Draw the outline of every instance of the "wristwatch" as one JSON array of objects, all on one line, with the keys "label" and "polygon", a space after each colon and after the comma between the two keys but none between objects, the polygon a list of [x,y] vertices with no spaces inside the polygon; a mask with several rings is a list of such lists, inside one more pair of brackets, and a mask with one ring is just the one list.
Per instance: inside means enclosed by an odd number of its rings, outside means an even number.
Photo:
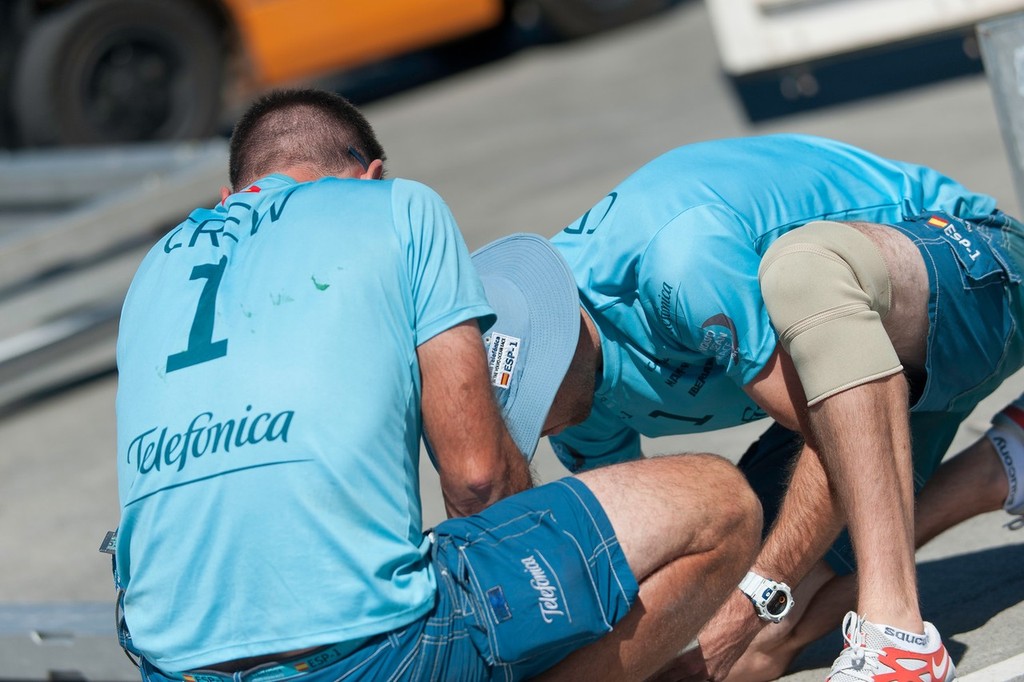
[{"label": "wristwatch", "polygon": [[793,606],[792,592],[787,584],[771,580],[752,571],[747,573],[739,585],[739,589],[751,599],[756,613],[761,619],[775,623],[780,622],[789,612]]}]

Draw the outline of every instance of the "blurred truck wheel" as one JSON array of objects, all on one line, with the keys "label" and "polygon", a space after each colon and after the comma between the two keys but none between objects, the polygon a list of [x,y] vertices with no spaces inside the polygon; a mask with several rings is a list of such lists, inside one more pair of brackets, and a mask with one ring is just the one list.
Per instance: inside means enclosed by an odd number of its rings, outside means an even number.
[{"label": "blurred truck wheel", "polygon": [[90,0],[73,2],[43,17],[27,36],[17,58],[12,105],[21,143],[26,146],[93,144],[206,137],[215,131],[220,110],[223,61],[222,41],[210,17],[186,0]]},{"label": "blurred truck wheel", "polygon": [[541,18],[559,37],[569,39],[581,37],[619,26],[651,15],[663,9],[674,0],[520,0],[520,2],[534,5],[539,11]]}]

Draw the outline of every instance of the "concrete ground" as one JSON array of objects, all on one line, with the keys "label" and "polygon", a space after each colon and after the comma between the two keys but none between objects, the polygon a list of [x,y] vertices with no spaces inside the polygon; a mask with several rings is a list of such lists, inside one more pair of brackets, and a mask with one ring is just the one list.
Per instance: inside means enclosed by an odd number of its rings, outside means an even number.
[{"label": "concrete ground", "polygon": [[[665,15],[591,40],[537,47],[365,107],[389,153],[391,174],[424,181],[445,196],[473,248],[513,231],[533,231],[549,236],[568,224],[632,170],[668,148],[704,139],[792,131],[836,137],[888,156],[928,164],[998,198],[1005,210],[1019,213],[988,82],[983,75],[969,76],[758,124],[748,123],[721,73],[703,4],[684,3]],[[112,593],[108,558],[96,551],[105,531],[118,524],[113,406],[116,378],[111,374],[9,414],[0,421],[0,679],[131,679],[131,670],[111,645],[109,630],[102,625]],[[1002,512],[974,519],[938,538],[919,553],[924,616],[937,624],[965,680],[999,682],[1024,676],[1024,533],[1006,531]],[[647,454],[702,450],[737,458],[760,426],[684,439],[665,439],[646,443]],[[807,651],[786,681],[822,680],[841,644],[837,633]],[[1024,376],[1016,375],[963,426],[956,445],[966,444],[984,430],[989,415],[1024,390]],[[435,479],[424,459],[424,485],[427,522],[439,521],[442,513]],[[562,473],[545,443],[534,461],[544,481]]]}]

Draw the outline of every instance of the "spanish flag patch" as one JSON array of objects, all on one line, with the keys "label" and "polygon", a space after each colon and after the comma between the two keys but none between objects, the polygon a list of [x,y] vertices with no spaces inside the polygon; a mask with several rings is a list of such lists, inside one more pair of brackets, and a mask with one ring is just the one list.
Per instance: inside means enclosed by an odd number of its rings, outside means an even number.
[{"label": "spanish flag patch", "polygon": [[943,219],[936,216],[933,216],[928,219],[927,224],[939,228],[944,228],[948,226],[949,222]]}]

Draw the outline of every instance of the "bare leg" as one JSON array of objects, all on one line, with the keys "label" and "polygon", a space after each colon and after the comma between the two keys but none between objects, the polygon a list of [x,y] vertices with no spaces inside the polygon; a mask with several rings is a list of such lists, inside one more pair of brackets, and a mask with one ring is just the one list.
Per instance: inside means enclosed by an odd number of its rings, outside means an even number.
[{"label": "bare leg", "polygon": [[[856,602],[856,583],[853,575],[837,577],[826,564],[820,563],[796,589],[794,596],[796,608],[783,623],[766,627],[757,637],[732,670],[727,682],[760,682],[780,677],[806,646],[837,628],[844,613],[853,608]],[[1000,509],[1008,493],[1008,484],[1005,471],[988,439],[982,437],[952,458],[944,462],[922,490],[918,498],[915,527],[915,544],[918,549],[941,533],[974,516]]]},{"label": "bare leg", "polygon": [[726,460],[708,454],[659,457],[596,470],[579,475],[604,506],[640,587],[640,598],[625,619],[602,639],[574,653],[539,679],[642,680],[654,673],[691,641],[748,569],[759,546],[761,519],[759,504],[740,472]]},{"label": "bare leg", "polygon": [[919,548],[941,533],[965,520],[980,514],[1001,509],[1008,494],[1009,487],[1005,470],[989,440],[983,436],[951,459],[943,463],[921,491],[918,500],[916,543]]},{"label": "bare leg", "polygon": [[900,374],[855,387],[832,396],[810,410],[808,416],[833,488],[845,513],[858,564],[859,613],[873,622],[885,623],[914,632],[924,632],[917,594],[916,569],[914,558],[914,500],[908,416],[908,394],[906,381]]}]

